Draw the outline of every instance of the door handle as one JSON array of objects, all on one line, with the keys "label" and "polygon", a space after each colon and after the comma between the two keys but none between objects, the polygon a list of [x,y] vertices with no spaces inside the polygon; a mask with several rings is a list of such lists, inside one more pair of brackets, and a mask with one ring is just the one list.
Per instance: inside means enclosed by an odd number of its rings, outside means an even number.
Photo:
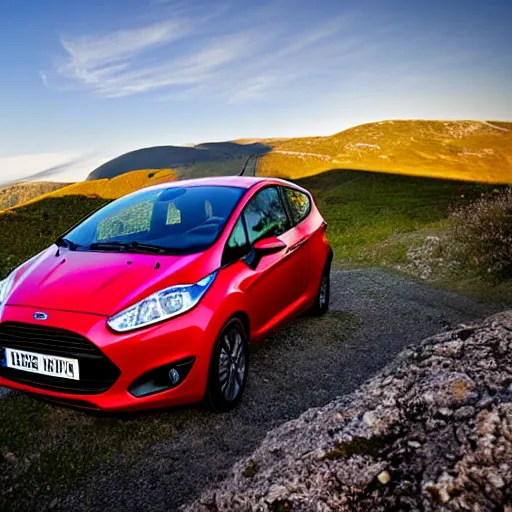
[{"label": "door handle", "polygon": [[289,246],[286,252],[286,254],[290,253],[296,250],[305,243],[308,239],[308,237],[304,237],[298,242],[291,246]]}]

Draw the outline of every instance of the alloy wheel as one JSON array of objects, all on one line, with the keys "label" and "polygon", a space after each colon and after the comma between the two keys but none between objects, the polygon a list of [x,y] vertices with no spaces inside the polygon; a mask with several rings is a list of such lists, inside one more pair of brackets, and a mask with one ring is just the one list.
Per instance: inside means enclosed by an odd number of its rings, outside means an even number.
[{"label": "alloy wheel", "polygon": [[218,374],[220,389],[223,396],[226,400],[231,402],[236,399],[243,386],[246,367],[246,361],[245,344],[241,334],[237,328],[234,326],[224,333],[220,349],[220,353],[218,363]]}]

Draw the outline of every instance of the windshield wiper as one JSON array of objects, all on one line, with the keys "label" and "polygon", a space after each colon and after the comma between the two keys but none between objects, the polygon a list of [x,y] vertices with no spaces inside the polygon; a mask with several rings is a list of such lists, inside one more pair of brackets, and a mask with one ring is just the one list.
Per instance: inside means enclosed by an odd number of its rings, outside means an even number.
[{"label": "windshield wiper", "polygon": [[121,242],[113,241],[111,242],[98,242],[90,244],[89,248],[93,250],[100,249],[117,249],[121,251],[123,249],[135,251],[145,252],[164,253],[170,252],[173,250],[166,247],[158,245],[152,244],[140,243],[135,241],[131,242]]},{"label": "windshield wiper", "polygon": [[61,238],[56,239],[55,244],[59,247],[63,247],[70,248],[68,249],[75,251],[78,247],[82,247],[80,245],[66,238]]}]

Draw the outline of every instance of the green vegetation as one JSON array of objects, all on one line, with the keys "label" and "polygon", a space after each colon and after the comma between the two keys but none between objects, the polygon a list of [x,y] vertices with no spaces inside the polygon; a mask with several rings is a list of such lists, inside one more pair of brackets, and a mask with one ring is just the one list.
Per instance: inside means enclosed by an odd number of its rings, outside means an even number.
[{"label": "green vegetation", "polygon": [[420,230],[438,229],[448,217],[450,209],[457,205],[466,204],[479,197],[482,192],[490,189],[489,185],[378,173],[354,171],[331,171],[314,176],[295,180],[297,184],[311,191],[328,224],[328,237],[335,253],[335,262],[353,266],[381,264],[385,255],[389,264],[398,263],[405,260],[409,240],[397,240],[397,235],[416,233]]},{"label": "green vegetation", "polygon": [[388,441],[377,436],[369,438],[355,438],[349,441],[343,442],[333,449],[326,453],[325,457],[330,460],[342,458],[349,458],[354,455],[368,455],[376,459],[383,445]]},{"label": "green vegetation", "polygon": [[41,182],[33,182],[31,183],[19,183],[0,187],[0,210],[12,207],[30,200],[68,185],[67,183]]},{"label": "green vegetation", "polygon": [[1,427],[0,446],[0,510],[5,512],[17,510],[33,510],[33,504],[61,493],[74,482],[93,468],[110,461],[119,453],[123,453],[124,464],[130,466],[130,460],[134,463],[144,448],[169,437],[187,420],[191,413],[186,411],[179,415],[169,412],[155,413],[138,417],[106,416],[93,415],[47,404],[28,396],[18,395],[3,398],[0,409],[0,423]]},{"label": "green vegetation", "polygon": [[252,459],[251,459],[242,473],[243,476],[247,478],[252,478],[256,475],[259,470],[259,465]]},{"label": "green vegetation", "polygon": [[176,173],[177,179],[187,179],[198,178],[208,176],[226,176],[238,174],[242,168],[246,158],[239,157],[234,159],[229,159],[223,162],[199,162],[185,166],[180,166],[173,168]]},{"label": "green vegetation", "polygon": [[[485,301],[507,304],[512,303],[512,283],[510,264],[512,234],[510,221],[511,195],[504,186],[368,172],[336,170],[293,181],[312,192],[328,224],[328,237],[335,253],[334,265],[345,267],[383,267],[394,270],[406,270],[414,277],[420,277],[421,271],[410,267],[410,250],[424,247],[429,238],[439,239],[439,246],[430,254],[422,255],[423,264],[432,265],[432,272],[425,276],[431,284]],[[442,264],[436,266],[437,258]]]},{"label": "green vegetation", "polygon": [[512,190],[508,188],[504,190],[485,195],[473,203],[459,208],[452,213],[453,226],[448,241],[448,256],[457,262],[463,270],[471,272],[481,277],[491,279],[497,283],[512,277]]},{"label": "green vegetation", "polygon": [[94,197],[111,200],[135,191],[144,187],[176,179],[174,171],[167,169],[146,169],[132,172],[118,176],[112,179],[101,179],[90,181],[79,182],[40,196],[18,206],[23,206],[49,198],[77,196],[81,196]]},{"label": "green vegetation", "polygon": [[287,512],[292,510],[292,506],[290,502],[286,500],[276,500],[270,504],[270,511],[273,512]]},{"label": "green vegetation", "polygon": [[144,170],[126,174],[110,180],[100,180],[77,183],[54,191],[14,208],[0,212],[0,278],[6,277],[8,272],[55,241],[55,239],[92,212],[106,204],[111,200],[143,187],[174,179],[174,173],[168,170],[158,171]]},{"label": "green vegetation", "polygon": [[101,198],[75,195],[66,197],[50,197],[13,210],[0,213],[0,231],[1,235],[0,254],[0,278],[5,277],[9,271],[50,245],[64,232],[93,211],[106,204],[108,200]]}]

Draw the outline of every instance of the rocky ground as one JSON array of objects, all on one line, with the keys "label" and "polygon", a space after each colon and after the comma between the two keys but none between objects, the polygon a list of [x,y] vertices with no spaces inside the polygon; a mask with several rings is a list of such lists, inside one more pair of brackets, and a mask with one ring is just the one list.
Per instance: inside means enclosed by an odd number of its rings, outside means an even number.
[{"label": "rocky ground", "polygon": [[[40,451],[46,459],[46,465],[19,466],[16,462],[6,461],[7,466],[0,469],[0,504],[17,511],[38,510],[67,511],[168,511],[195,500],[207,489],[216,487],[228,476],[234,464],[242,458],[248,460],[270,431],[310,409],[336,401],[330,407],[333,412],[344,406],[343,418],[355,417],[357,411],[370,406],[359,399],[337,399],[353,392],[366,381],[393,361],[403,349],[441,331],[472,322],[504,309],[501,305],[485,305],[455,294],[436,289],[405,276],[374,269],[332,271],[331,311],[322,318],[303,317],[280,329],[252,350],[248,388],[239,408],[227,414],[215,415],[194,406],[116,420],[99,418],[55,406],[45,407],[44,412],[36,415],[30,401],[25,397],[12,393],[3,401],[0,388],[0,412],[9,410],[13,416],[4,414],[4,420],[19,427],[9,442],[0,423],[0,455],[3,443],[6,452],[15,452],[19,461]],[[313,409],[305,418],[322,414],[333,425],[333,437],[321,429],[322,418],[310,428],[318,428],[318,439],[306,440],[309,434],[300,430],[305,423],[304,418],[286,427],[291,433],[297,424],[297,435],[318,447],[335,446],[347,420],[339,420],[327,410]],[[90,454],[105,461],[85,467],[83,460]],[[112,448],[107,461],[101,454],[106,439]],[[77,461],[74,474],[62,463],[52,461]],[[137,436],[151,438],[141,450]],[[17,492],[30,482],[30,494]],[[123,436],[135,441],[128,451]],[[379,462],[391,475],[393,483],[398,476]],[[290,447],[290,462],[296,455],[295,449]],[[362,456],[360,464],[368,464],[371,460]],[[241,484],[251,484],[252,480],[243,477]],[[379,404],[381,399],[376,395],[372,403]],[[385,389],[393,393],[392,381]],[[329,458],[321,464],[332,464]]]},{"label": "rocky ground", "polygon": [[393,363],[352,394],[306,412],[297,419],[286,423],[270,432],[256,451],[236,464],[227,479],[215,490],[204,493],[200,499],[186,508],[187,512],[208,511],[394,511],[399,510],[512,511],[512,310],[489,317],[482,323],[464,327],[437,335],[403,351]]}]

